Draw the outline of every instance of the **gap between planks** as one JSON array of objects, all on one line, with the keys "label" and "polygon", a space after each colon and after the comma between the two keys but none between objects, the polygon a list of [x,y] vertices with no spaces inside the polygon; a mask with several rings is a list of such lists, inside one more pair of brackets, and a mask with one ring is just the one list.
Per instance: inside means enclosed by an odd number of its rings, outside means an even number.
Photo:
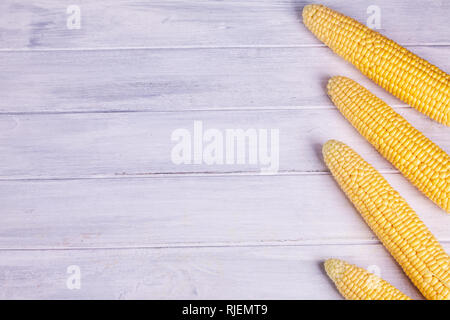
[{"label": "gap between planks", "polygon": [[[136,109],[100,110],[78,111],[57,111],[59,110],[51,111],[25,112],[0,112],[0,116],[41,115],[48,115],[93,114],[137,113],[170,113],[193,112],[245,112],[262,111],[260,112],[269,111],[288,111],[317,110],[334,110],[337,108],[333,105],[318,105],[316,106],[278,106],[256,107],[251,108],[247,107],[243,108],[235,107],[225,108],[227,107],[205,108],[195,108],[171,110],[152,110],[148,109],[144,110]],[[406,109],[411,108],[408,104],[396,104],[398,105],[391,104],[390,106],[394,109]]]},{"label": "gap between planks", "polygon": [[[142,246],[127,246],[105,247],[58,247],[14,248],[0,248],[0,252],[5,251],[74,251],[120,250],[129,250],[176,249],[191,249],[214,248],[223,248],[227,249],[238,248],[253,248],[276,247],[309,247],[332,246],[349,246],[372,245],[381,245],[380,241],[376,239],[370,240],[356,239],[354,240],[341,240],[326,242],[298,240],[266,240],[246,242],[234,242],[188,243],[167,243],[153,244]],[[442,244],[450,244],[450,239],[438,240]]]},{"label": "gap between planks", "polygon": [[[124,47],[90,47],[68,48],[33,48],[35,49],[27,48],[6,48],[0,49],[0,52],[40,52],[63,51],[107,51],[150,50],[181,50],[214,49],[231,49],[262,48],[260,49],[269,48],[312,48],[327,47],[323,44],[299,44],[297,45],[237,45],[215,46],[200,46],[202,45],[194,46],[146,46]],[[398,43],[405,47],[443,47],[450,46],[450,43],[444,42],[440,43]]]},{"label": "gap between planks", "polygon": [[[43,181],[47,180],[52,181],[92,180],[99,179],[131,179],[154,178],[182,178],[199,177],[203,178],[212,177],[225,177],[248,176],[277,177],[278,176],[299,176],[322,175],[331,175],[329,171],[294,171],[280,171],[276,173],[265,174],[258,171],[247,171],[213,172],[215,171],[207,172],[159,172],[126,174],[128,173],[120,173],[108,175],[93,175],[70,177],[35,176],[11,177],[12,178],[4,177],[0,177],[0,182],[5,181]],[[381,174],[385,175],[400,174],[400,172],[396,170],[378,170]]]}]

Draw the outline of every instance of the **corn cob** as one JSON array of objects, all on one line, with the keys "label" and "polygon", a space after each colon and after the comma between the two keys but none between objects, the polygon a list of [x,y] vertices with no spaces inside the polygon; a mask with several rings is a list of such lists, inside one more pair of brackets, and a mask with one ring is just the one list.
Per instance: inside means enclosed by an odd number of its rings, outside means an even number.
[{"label": "corn cob", "polygon": [[397,97],[433,119],[448,126],[450,125],[450,75],[377,32],[372,30],[353,19],[345,16],[322,5],[306,5],[303,10],[303,22],[309,30],[336,53],[354,65],[365,75],[382,87]]},{"label": "corn cob", "polygon": [[410,124],[389,106],[366,89],[351,79],[343,77],[334,77],[329,80],[327,88],[330,98],[340,111],[351,123],[377,150],[412,182],[416,187],[448,213],[450,213],[450,156]]},{"label": "corn cob", "polygon": [[411,280],[427,299],[450,299],[450,258],[430,231],[406,202],[373,167],[354,151],[346,145],[334,140],[329,140],[323,147],[324,160],[336,180],[370,227],[400,265]]},{"label": "corn cob", "polygon": [[372,274],[365,270],[356,266],[348,264],[344,261],[336,259],[330,259],[325,262],[325,269],[327,274],[335,284],[338,290],[343,296],[345,298],[351,300],[412,300],[396,288],[376,275]]}]

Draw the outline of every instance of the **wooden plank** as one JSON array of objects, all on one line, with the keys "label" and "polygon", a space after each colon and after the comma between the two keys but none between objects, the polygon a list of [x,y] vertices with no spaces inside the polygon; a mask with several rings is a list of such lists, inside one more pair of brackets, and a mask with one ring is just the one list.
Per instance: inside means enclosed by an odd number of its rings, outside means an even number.
[{"label": "wooden plank", "polygon": [[[336,109],[312,109],[303,110],[263,111],[232,111],[141,113],[54,114],[22,115],[0,115],[0,150],[3,164],[0,169],[0,178],[8,179],[95,177],[133,175],[146,175],[166,173],[238,173],[251,172],[257,174],[270,167],[274,173],[326,172],[326,168],[321,155],[321,145],[331,138],[346,142],[381,171],[394,170],[351,125]],[[276,149],[259,138],[256,145],[245,144],[246,158],[243,164],[238,164],[235,156],[232,164],[225,163],[229,152],[226,139],[227,129],[266,129],[269,137],[274,137],[270,130],[278,130],[279,142]],[[448,152],[450,151],[450,129],[433,121],[411,108],[397,110],[427,136]],[[222,164],[206,162],[206,147],[211,143],[205,139],[201,153],[205,155],[199,164],[194,163],[193,155],[196,136],[201,136],[210,129],[217,129],[222,135],[223,149]],[[175,162],[172,153],[179,140],[172,140],[172,134],[178,129],[187,129],[190,135],[191,161],[187,164]],[[266,162],[259,154],[256,163],[250,164],[249,151],[252,147],[258,152],[267,147],[269,158]],[[194,133],[194,123],[201,123],[203,127],[202,134]]]},{"label": "wooden plank", "polygon": [[[142,1],[114,0],[80,1],[36,0],[28,3],[14,0],[3,0],[0,5],[0,22],[1,48],[16,49],[71,48],[139,47],[172,46],[200,46],[321,45],[302,24],[301,11],[304,5],[311,2],[300,0],[246,0],[208,1],[200,0]],[[368,6],[377,5],[381,11],[381,31],[393,39],[404,44],[449,44],[448,37],[450,6],[447,1],[428,1],[425,6],[421,0],[379,0],[368,2],[364,0],[351,1],[351,5],[346,1],[325,0],[320,2],[359,20],[365,24],[371,13],[367,14]],[[67,25],[74,13],[67,13],[68,5],[78,5],[81,13],[80,29],[69,29]]]},{"label": "wooden plank", "polygon": [[[133,249],[124,250],[0,251],[0,298],[5,299],[211,299],[341,299],[339,294],[323,270],[323,261],[330,257],[337,257],[379,273],[382,277],[413,298],[420,299],[420,295],[387,252],[381,245],[350,245],[338,246],[329,245],[323,246],[273,247],[211,248]],[[80,273],[80,289],[68,289],[66,282],[70,276],[67,272],[68,266],[78,266]]]},{"label": "wooden plank", "polygon": [[[14,181],[0,181],[0,192],[2,199],[2,222],[0,226],[0,249],[47,248],[94,248],[147,246],[151,247],[250,244],[255,245],[272,244],[377,243],[376,238],[329,175],[300,175],[296,176],[209,176],[145,178]],[[450,241],[446,214],[412,186],[399,174],[384,175],[406,199],[440,240]]]},{"label": "wooden plank", "polygon": [[[134,50],[24,52],[0,52],[0,68],[2,72],[0,79],[0,112],[7,113],[40,112],[148,111],[200,110],[223,109],[231,110],[242,109],[257,109],[304,108],[332,106],[325,92],[326,81],[333,75],[347,75],[367,87],[390,104],[397,105],[401,103],[362,75],[353,67],[326,48],[246,48],[224,49]],[[445,70],[450,70],[450,46],[444,47],[416,47],[411,49]]]}]

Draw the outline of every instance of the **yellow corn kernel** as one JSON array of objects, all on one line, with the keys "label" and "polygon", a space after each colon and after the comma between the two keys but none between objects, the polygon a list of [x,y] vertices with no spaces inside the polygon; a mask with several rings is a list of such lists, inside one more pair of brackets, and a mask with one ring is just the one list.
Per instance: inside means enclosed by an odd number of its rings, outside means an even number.
[{"label": "yellow corn kernel", "polygon": [[372,274],[365,270],[341,260],[335,259],[330,259],[325,262],[325,269],[327,274],[335,284],[338,290],[344,298],[351,300],[412,300],[396,288],[384,280],[374,274]]},{"label": "yellow corn kernel", "polygon": [[377,32],[372,30],[355,20],[330,9],[322,5],[306,5],[303,10],[303,22],[309,30],[336,53],[354,65],[364,74],[386,90],[413,107],[435,120],[450,127],[450,75]]},{"label": "yellow corn kernel", "polygon": [[327,86],[328,94],[333,102],[350,123],[389,161],[423,193],[448,213],[450,213],[450,156],[415,128],[389,106],[362,86],[349,78],[338,76],[330,79]]},{"label": "yellow corn kernel", "polygon": [[450,258],[433,235],[413,210],[406,202],[373,167],[354,151],[342,142],[330,140],[323,147],[324,159],[333,176],[347,196],[351,200],[366,222],[395,259],[401,266],[409,278],[427,299],[440,300],[450,300]]}]

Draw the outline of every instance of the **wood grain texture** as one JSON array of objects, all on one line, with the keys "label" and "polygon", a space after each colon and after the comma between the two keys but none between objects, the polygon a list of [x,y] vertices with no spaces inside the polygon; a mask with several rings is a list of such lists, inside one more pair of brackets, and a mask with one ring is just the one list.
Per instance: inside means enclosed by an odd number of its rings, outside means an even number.
[{"label": "wood grain texture", "polygon": [[[0,14],[0,47],[13,49],[70,48],[137,47],[194,46],[229,46],[270,45],[283,46],[322,45],[302,26],[301,13],[302,7],[312,1],[294,0],[229,0],[225,1],[213,0],[191,0],[187,1],[175,0],[144,1],[110,0],[85,1],[35,0],[31,2],[25,2],[18,0],[1,1]],[[448,44],[448,20],[450,6],[447,0],[414,1],[400,0],[395,1],[385,0],[368,1],[364,0],[350,1],[319,1],[366,24],[368,16],[367,9],[370,5],[377,5],[381,11],[381,31],[394,40],[404,44]],[[81,8],[81,29],[71,30],[67,28],[67,6],[76,4]]]},{"label": "wood grain texture", "polygon": [[[117,179],[44,180],[28,181],[0,181],[0,193],[2,197],[2,223],[0,227],[0,248],[6,249],[87,248],[107,247],[166,246],[227,245],[250,244],[254,245],[275,244],[279,245],[302,244],[374,243],[378,241],[330,175],[301,175],[297,176],[206,176]],[[385,176],[403,195],[440,241],[450,241],[446,214],[407,182],[400,174]]]},{"label": "wood grain texture", "polygon": [[[172,150],[179,142],[170,140],[172,133],[179,128],[187,129],[191,134],[191,145],[194,144],[194,121],[202,121],[204,131],[217,128],[225,137],[227,129],[279,129],[279,172],[284,173],[319,172],[327,171],[322,158],[321,150],[323,143],[332,138],[344,141],[353,147],[379,170],[386,171],[394,171],[393,167],[379,155],[333,106],[333,109],[275,110],[255,112],[251,111],[222,111],[143,113],[54,114],[26,115],[0,115],[0,151],[4,165],[0,167],[0,179],[59,178],[119,176],[185,173],[240,173],[251,172],[257,174],[270,165],[259,162],[249,165],[248,152],[251,146],[247,143],[247,156],[244,164],[192,164],[175,164],[171,157]],[[450,152],[450,129],[432,121],[411,108],[397,109],[422,132],[445,150]],[[205,140],[204,147],[210,143]],[[271,150],[275,160],[275,151]]]},{"label": "wood grain texture", "polygon": [[[0,66],[2,73],[0,80],[0,112],[7,113],[40,112],[87,112],[110,111],[171,111],[175,110],[248,109],[257,110],[332,106],[325,92],[325,84],[331,76],[338,75],[348,76],[366,87],[389,104],[396,106],[402,103],[368,80],[355,68],[333,53],[327,47],[313,48],[254,48],[127,50],[27,52],[0,52]],[[447,58],[450,54],[450,47],[413,47],[413,51],[445,70],[450,70],[450,63]]]},{"label": "wood grain texture", "polygon": [[[382,277],[413,298],[420,298],[420,295],[381,245],[344,245],[338,246],[324,245],[326,246],[205,248],[194,248],[103,250],[0,251],[0,281],[2,285],[0,292],[0,298],[79,299],[328,299],[342,299],[328,278],[323,269],[323,261],[330,257],[338,257],[366,268],[373,266],[379,270]],[[65,284],[69,276],[66,271],[70,265],[79,265],[81,273],[81,289],[69,290]]]}]

